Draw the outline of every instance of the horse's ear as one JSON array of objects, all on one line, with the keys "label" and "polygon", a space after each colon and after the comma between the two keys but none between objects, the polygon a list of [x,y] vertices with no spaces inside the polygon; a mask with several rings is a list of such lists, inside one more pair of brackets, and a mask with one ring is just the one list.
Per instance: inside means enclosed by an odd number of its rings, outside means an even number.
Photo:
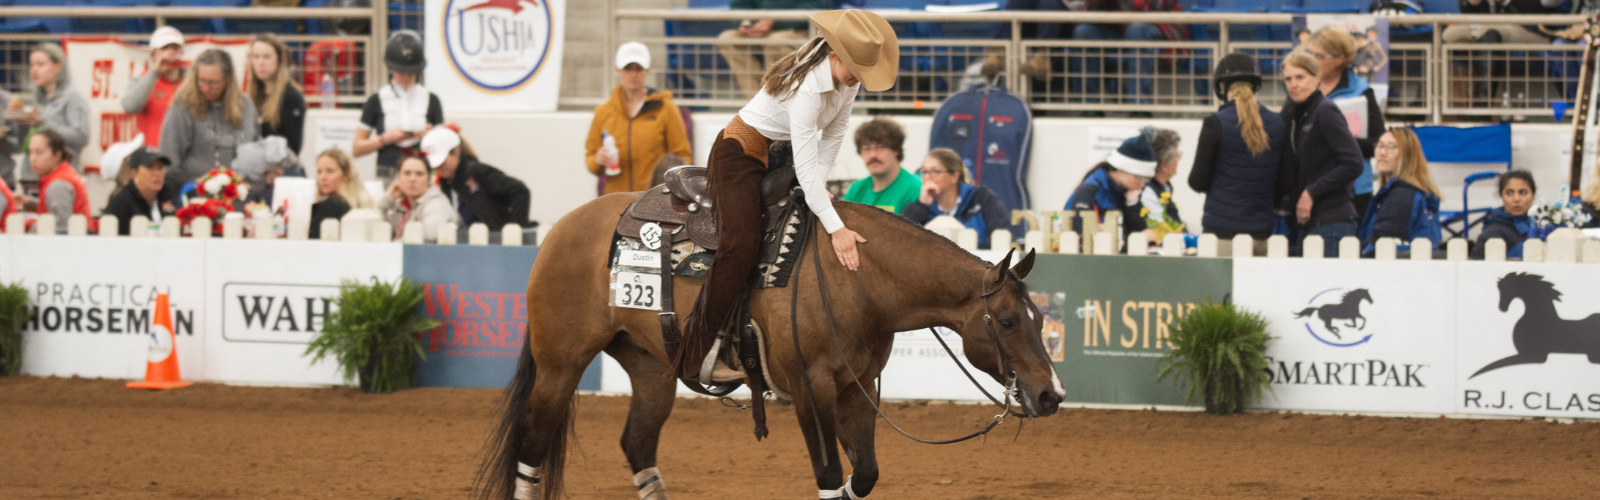
[{"label": "horse's ear", "polygon": [[988,271],[990,275],[986,281],[991,284],[997,285],[1003,282],[1008,274],[1006,271],[1010,268],[1010,264],[1014,253],[1014,249],[1007,252],[1005,257]]},{"label": "horse's ear", "polygon": [[1035,249],[1031,249],[1012,269],[1012,272],[1020,279],[1024,279],[1027,277],[1033,266],[1035,257]]}]

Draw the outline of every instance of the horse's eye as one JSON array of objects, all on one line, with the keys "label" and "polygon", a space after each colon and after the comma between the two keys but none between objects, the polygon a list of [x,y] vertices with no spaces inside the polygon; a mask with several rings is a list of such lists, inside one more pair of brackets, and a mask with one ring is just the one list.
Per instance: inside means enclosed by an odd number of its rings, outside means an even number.
[{"label": "horse's eye", "polygon": [[1011,329],[1015,327],[1015,321],[1010,319],[1002,319],[999,323],[1003,328],[1007,329]]}]

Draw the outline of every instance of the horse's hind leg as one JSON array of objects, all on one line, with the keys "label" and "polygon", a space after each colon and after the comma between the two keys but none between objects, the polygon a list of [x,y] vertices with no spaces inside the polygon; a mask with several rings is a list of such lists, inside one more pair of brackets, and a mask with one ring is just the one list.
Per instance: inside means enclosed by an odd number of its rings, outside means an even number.
[{"label": "horse's hind leg", "polygon": [[643,349],[626,333],[620,333],[604,350],[628,372],[632,388],[628,418],[621,440],[621,446],[634,474],[634,486],[640,491],[642,500],[664,500],[668,498],[664,484],[656,467],[657,453],[661,429],[671,413],[675,400],[676,379],[669,375],[669,367]]},{"label": "horse's hind leg", "polygon": [[877,416],[872,405],[877,402],[875,396],[870,399],[858,387],[846,387],[839,398],[838,417],[838,437],[852,466],[852,474],[847,480],[846,486],[849,490],[847,496],[853,493],[855,498],[864,498],[871,493],[879,476],[878,466],[875,455],[875,427]]}]

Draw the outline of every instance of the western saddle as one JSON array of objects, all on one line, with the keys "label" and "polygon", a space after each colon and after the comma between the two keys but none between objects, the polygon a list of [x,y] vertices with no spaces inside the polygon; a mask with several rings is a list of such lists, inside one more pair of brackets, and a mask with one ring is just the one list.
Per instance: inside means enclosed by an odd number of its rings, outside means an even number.
[{"label": "western saddle", "polygon": [[[719,238],[706,167],[681,166],[665,171],[663,184],[647,191],[626,209],[617,227],[617,234],[625,237],[636,238],[645,223],[654,222],[664,227],[675,226],[669,239],[663,234],[663,242],[671,244],[689,240],[708,250],[716,250]],[[760,185],[762,205],[764,239],[768,242],[779,232],[793,207],[788,197],[797,180],[792,166],[769,171],[763,178]]]}]

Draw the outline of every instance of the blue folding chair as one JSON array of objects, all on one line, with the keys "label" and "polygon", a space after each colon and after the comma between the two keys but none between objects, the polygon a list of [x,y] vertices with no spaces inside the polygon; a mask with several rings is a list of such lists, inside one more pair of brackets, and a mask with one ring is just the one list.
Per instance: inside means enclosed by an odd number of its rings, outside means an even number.
[{"label": "blue folding chair", "polygon": [[[1429,126],[1410,126],[1411,130],[1417,135],[1427,161],[1432,162],[1467,163],[1504,163],[1506,171],[1512,168],[1511,128],[1509,123],[1473,127]],[[1481,223],[1481,214],[1488,212],[1488,208],[1471,209],[1468,197],[1468,191],[1472,183],[1497,178],[1501,171],[1485,171],[1471,174],[1465,178],[1461,211],[1440,211],[1440,225],[1451,235],[1469,239],[1471,226]],[[1460,232],[1452,229],[1450,225],[1458,222],[1462,223]],[[1473,215],[1478,215],[1478,221],[1470,220]]]}]

